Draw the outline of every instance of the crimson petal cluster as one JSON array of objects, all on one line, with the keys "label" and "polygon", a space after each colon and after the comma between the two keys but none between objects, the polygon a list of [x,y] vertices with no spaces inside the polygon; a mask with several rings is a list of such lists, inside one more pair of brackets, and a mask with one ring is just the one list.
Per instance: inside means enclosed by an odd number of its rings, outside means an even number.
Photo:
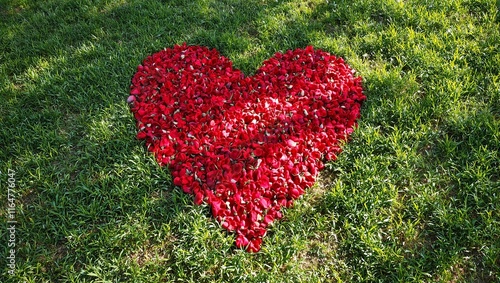
[{"label": "crimson petal cluster", "polygon": [[282,218],[281,207],[288,207],[311,186],[326,160],[334,160],[341,149],[338,145],[351,134],[359,116],[361,104],[365,97],[362,92],[361,77],[355,77],[352,70],[342,59],[312,47],[279,53],[264,62],[253,76],[247,77],[239,70],[234,69],[230,60],[219,54],[217,50],[201,46],[189,46],[183,43],[148,56],[138,68],[133,77],[128,101],[137,122],[138,133],[137,138],[145,141],[146,146],[155,156],[160,165],[168,166],[172,175],[174,184],[193,196],[196,204],[206,203],[210,206],[213,216],[221,223],[222,227],[236,234],[236,246],[251,252],[259,251],[268,227],[274,220]]}]

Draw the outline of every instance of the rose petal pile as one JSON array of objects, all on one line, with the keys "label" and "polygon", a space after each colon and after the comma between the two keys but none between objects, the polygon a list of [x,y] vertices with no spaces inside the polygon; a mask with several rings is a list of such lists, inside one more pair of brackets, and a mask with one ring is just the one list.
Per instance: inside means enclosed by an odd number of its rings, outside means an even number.
[{"label": "rose petal pile", "polygon": [[365,97],[362,92],[361,77],[355,77],[352,70],[342,59],[311,47],[276,54],[265,62],[252,77],[246,77],[241,71],[234,69],[230,60],[220,55],[217,50],[199,46],[184,45],[163,50],[148,57],[139,65],[133,78],[128,102],[137,121],[137,138],[145,140],[146,146],[155,156],[160,165],[169,166],[174,184],[185,192],[194,195],[195,204],[207,203],[211,208],[213,216],[220,222],[223,228],[236,233],[236,246],[245,248],[251,252],[259,251],[267,229],[272,222],[282,217],[281,208],[288,207],[312,185],[325,160],[333,160],[341,150],[339,143],[351,134],[359,116],[361,104]]}]

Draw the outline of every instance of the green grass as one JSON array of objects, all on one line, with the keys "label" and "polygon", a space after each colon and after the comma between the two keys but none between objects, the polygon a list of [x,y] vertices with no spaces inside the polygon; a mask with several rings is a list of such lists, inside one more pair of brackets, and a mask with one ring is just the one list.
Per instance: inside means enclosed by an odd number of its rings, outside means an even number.
[{"label": "green grass", "polygon": [[[0,229],[0,282],[500,282],[500,15],[495,0],[382,0],[338,1],[262,0],[230,1],[50,0],[46,1],[0,0],[0,185],[0,219],[7,220],[7,169],[16,170],[16,276],[7,276],[8,236],[7,223]],[[316,185],[270,229],[260,253],[250,254],[233,247],[234,235],[228,234],[211,218],[207,206],[193,206],[192,198],[173,186],[168,170],[159,167],[140,141],[135,140],[134,120],[126,103],[130,79],[139,63],[149,54],[181,42],[211,46],[233,60],[235,66],[250,75],[275,52],[312,45],[345,58],[364,79],[366,99],[359,127],[337,161],[329,164]]]}]

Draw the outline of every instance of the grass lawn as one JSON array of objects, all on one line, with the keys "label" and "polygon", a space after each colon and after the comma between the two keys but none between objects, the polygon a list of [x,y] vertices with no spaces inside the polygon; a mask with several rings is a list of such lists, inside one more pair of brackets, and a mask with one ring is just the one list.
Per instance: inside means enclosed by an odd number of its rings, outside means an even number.
[{"label": "grass lawn", "polygon": [[[500,16],[496,0],[307,0],[185,1],[91,0],[0,0],[0,220],[0,282],[500,282]],[[234,66],[250,75],[273,53],[311,45],[342,57],[363,77],[366,97],[359,126],[337,161],[328,164],[317,183],[271,227],[260,252],[253,254],[234,248],[234,235],[226,232],[211,216],[207,206],[193,206],[193,198],[174,186],[167,168],[160,168],[142,142],[135,139],[135,122],[126,102],[131,78],[146,55],[183,42],[216,48],[234,62]],[[15,269],[8,267],[11,237],[15,237]],[[15,204],[16,214],[7,208]]]}]

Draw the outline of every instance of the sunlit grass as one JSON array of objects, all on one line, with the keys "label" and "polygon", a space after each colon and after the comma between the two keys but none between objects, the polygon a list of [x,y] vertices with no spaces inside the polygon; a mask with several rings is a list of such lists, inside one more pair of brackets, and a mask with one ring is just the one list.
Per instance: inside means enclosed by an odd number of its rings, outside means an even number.
[{"label": "sunlit grass", "polygon": [[[62,0],[40,1],[0,1],[0,155],[1,187],[6,188],[8,168],[16,171],[17,244],[15,277],[9,277],[7,267],[2,266],[0,281],[5,282],[492,282],[500,281],[500,154],[500,24],[497,4],[494,0],[426,1],[365,0],[361,1],[229,1],[146,1],[124,0],[70,1]],[[320,179],[270,230],[259,253],[253,255],[234,248],[233,235],[227,233],[212,219],[206,206],[193,206],[192,198],[173,186],[167,169],[159,168],[142,143],[135,139],[136,129],[126,101],[130,80],[140,62],[150,53],[184,42],[214,47],[234,62],[234,66],[250,75],[275,52],[312,45],[345,58],[364,80],[366,100],[359,126],[337,161],[328,164]],[[7,230],[1,229],[0,259],[8,257]],[[0,218],[7,219],[7,196],[2,189]]]}]

